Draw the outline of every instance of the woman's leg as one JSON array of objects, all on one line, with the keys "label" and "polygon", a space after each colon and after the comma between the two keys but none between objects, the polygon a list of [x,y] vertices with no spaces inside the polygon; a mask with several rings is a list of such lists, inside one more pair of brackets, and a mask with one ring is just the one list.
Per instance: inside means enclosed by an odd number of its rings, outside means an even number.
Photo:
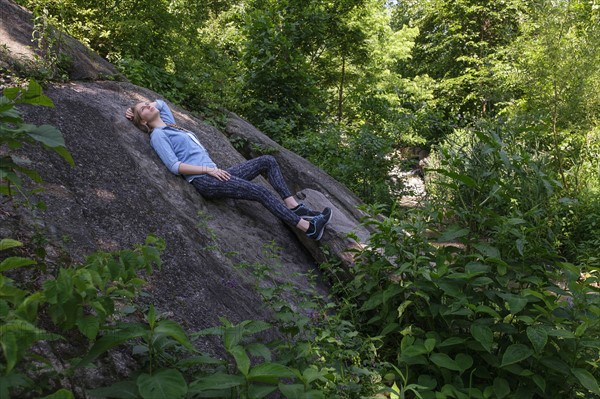
[{"label": "woman's leg", "polygon": [[203,175],[194,179],[192,183],[198,192],[206,198],[229,198],[250,200],[259,202],[272,213],[283,221],[304,231],[308,228],[308,222],[297,215],[289,209],[270,191],[266,188],[258,184],[246,180],[235,175],[230,171],[232,175],[230,179],[226,181],[221,181],[209,175]]},{"label": "woman's leg", "polygon": [[267,174],[268,180],[273,187],[279,194],[288,208],[293,208],[298,205],[286,184],[276,159],[270,155],[265,155],[247,161],[227,169],[230,174],[249,181],[255,178],[261,173],[266,172]]}]

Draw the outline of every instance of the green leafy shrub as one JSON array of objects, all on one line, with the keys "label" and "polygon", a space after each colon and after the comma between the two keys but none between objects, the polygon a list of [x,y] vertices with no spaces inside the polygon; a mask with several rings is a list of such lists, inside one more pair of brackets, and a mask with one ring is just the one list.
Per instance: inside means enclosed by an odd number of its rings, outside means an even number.
[{"label": "green leafy shrub", "polygon": [[398,211],[387,218],[373,217],[365,221],[375,227],[367,249],[360,253],[349,283],[335,285],[335,293],[344,301],[337,311],[341,318],[351,321],[363,337],[377,337],[376,346],[380,367],[388,370],[383,379],[393,384],[392,395],[412,395],[423,398],[574,398],[600,394],[598,383],[598,351],[600,347],[600,302],[597,270],[589,265],[565,262],[559,255],[560,215],[555,214],[560,205],[561,186],[553,178],[545,158],[539,154],[533,155],[519,142],[491,129],[468,136],[464,131],[454,136],[454,140],[437,150],[437,164],[428,171],[433,201],[422,209],[403,213]]},{"label": "green leafy shrub", "polygon": [[[282,274],[287,274],[279,260],[279,254],[282,249],[269,244],[265,249],[265,257],[270,261],[264,264],[240,265],[243,269],[250,269],[256,279],[255,284],[264,304],[272,313],[270,323],[276,333],[277,338],[267,343],[266,347],[270,350],[268,361],[273,361],[286,367],[294,373],[295,380],[286,379],[279,382],[279,390],[287,398],[309,397],[316,398],[344,398],[367,397],[378,392],[382,387],[381,376],[376,347],[377,337],[372,338],[359,333],[353,322],[337,312],[343,306],[343,299],[338,303],[332,298],[325,297],[315,288],[318,277],[314,274],[292,276],[304,278],[310,283],[308,288],[300,288],[290,282],[284,283],[271,281]],[[334,264],[324,264],[323,269],[329,269]],[[294,305],[288,300],[295,297]]]},{"label": "green leafy shrub", "polygon": [[[59,154],[73,166],[74,162],[70,154],[66,149],[62,134],[55,128],[49,125],[37,126],[25,123],[19,111],[14,106],[18,104],[27,104],[47,106],[53,106],[52,100],[42,94],[41,86],[31,79],[27,88],[5,88],[0,99],[0,145],[6,145],[11,151],[22,147],[26,143],[38,143],[53,150]],[[12,189],[20,190],[23,184],[18,174],[23,174],[38,182],[42,180],[35,170],[20,165],[18,157],[9,152],[1,154],[0,163],[0,194],[12,196]]]},{"label": "green leafy shrub", "polygon": [[392,154],[394,141],[391,137],[382,135],[368,124],[356,129],[350,128],[345,129],[335,126],[330,126],[320,131],[306,132],[302,135],[297,137],[288,137],[284,143],[285,146],[323,169],[333,177],[344,184],[364,201],[368,203],[382,203],[391,205],[394,201],[393,193],[397,193],[402,190],[402,182],[395,182],[390,176],[390,172],[397,160]]},{"label": "green leafy shrub", "polygon": [[[116,310],[115,302],[133,298],[144,281],[137,277],[137,271],[144,269],[151,274],[153,264],[160,265],[159,252],[165,247],[162,240],[149,236],[145,244],[133,250],[124,250],[117,253],[95,253],[81,265],[58,267],[56,278],[46,279],[41,290],[33,291],[5,275],[8,271],[31,266],[42,266],[41,262],[30,258],[18,256],[6,256],[0,264],[0,345],[3,355],[0,359],[0,397],[5,398],[34,393],[41,393],[51,385],[49,381],[34,380],[30,375],[40,361],[49,374],[59,376],[50,361],[31,350],[38,343],[64,339],[61,334],[77,329],[84,337],[94,341],[99,330],[105,328],[105,324],[114,318]],[[9,251],[22,246],[22,242],[3,238],[0,242],[0,251]],[[41,314],[48,314],[53,323],[45,322]]]},{"label": "green leafy shrub", "polygon": [[555,214],[562,187],[552,171],[550,158],[543,153],[534,153],[514,135],[491,126],[477,130],[459,130],[449,137],[445,144],[437,148],[427,173],[429,191],[434,208],[443,213],[445,223],[456,223],[457,229],[478,239],[483,237],[502,249],[502,258],[526,262],[528,258],[537,261],[557,256],[555,246],[560,229],[560,220]]}]

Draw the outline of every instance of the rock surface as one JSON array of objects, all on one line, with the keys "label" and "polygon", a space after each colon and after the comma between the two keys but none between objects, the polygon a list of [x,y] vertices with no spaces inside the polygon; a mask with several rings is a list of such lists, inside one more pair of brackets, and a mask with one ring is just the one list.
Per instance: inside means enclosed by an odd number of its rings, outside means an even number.
[{"label": "rock surface", "polygon": [[[310,271],[319,274],[316,261],[325,260],[320,245],[326,245],[335,252],[344,253],[346,240],[341,227],[351,230],[359,221],[338,210],[330,228],[319,244],[308,240],[304,245],[295,232],[257,203],[237,200],[205,200],[182,178],[171,174],[150,147],[148,136],[135,128],[123,115],[124,109],[134,102],[154,99],[157,94],[124,82],[73,82],[49,87],[44,92],[56,103],[54,108],[23,106],[19,108],[29,123],[54,125],[61,130],[76,164],[74,169],[56,154],[33,147],[19,154],[30,167],[40,172],[45,190],[35,197],[45,202],[47,210],[33,217],[22,208],[15,212],[0,212],[0,235],[29,241],[40,227],[47,232],[50,243],[62,248],[77,260],[96,250],[112,251],[142,243],[149,233],[166,239],[167,248],[162,257],[164,266],[152,276],[146,289],[151,296],[146,300],[192,331],[219,324],[219,316],[235,322],[269,317],[255,289],[256,282],[250,270],[236,266],[258,264],[269,265],[269,272],[262,285],[294,283],[298,290],[308,290],[312,285],[304,275]],[[228,167],[244,160],[221,132],[172,106],[176,118],[182,126],[196,132],[219,166]],[[308,205],[320,207],[336,205],[322,194],[310,189],[302,192]],[[208,340],[198,349],[215,352],[214,343]],[[317,289],[323,294],[327,293],[326,275]],[[270,188],[262,177],[256,180]]]},{"label": "rock surface", "polygon": [[[150,147],[148,137],[122,116],[127,106],[139,101],[154,100],[156,94],[128,83],[117,82],[71,83],[48,87],[45,92],[55,103],[55,108],[20,107],[27,121],[36,124],[50,124],[60,129],[77,166],[73,168],[56,155],[34,148],[20,154],[32,168],[41,172],[45,191],[38,196],[46,203],[48,210],[39,215],[55,242],[65,242],[69,253],[78,258],[94,250],[115,250],[143,242],[146,234],[154,234],[167,240],[163,270],[152,277],[150,290],[156,305],[171,312],[193,330],[216,324],[220,315],[237,321],[262,315],[249,273],[235,269],[235,263],[270,263],[270,254],[264,253],[269,248],[279,248],[280,266],[287,276],[297,273],[305,273],[314,268],[315,262],[290,228],[276,218],[258,203],[232,200],[205,200],[182,178],[171,174]],[[218,165],[225,168],[245,160],[221,132],[171,105],[175,117],[182,126],[196,132]],[[278,282],[274,274],[272,283]]]}]

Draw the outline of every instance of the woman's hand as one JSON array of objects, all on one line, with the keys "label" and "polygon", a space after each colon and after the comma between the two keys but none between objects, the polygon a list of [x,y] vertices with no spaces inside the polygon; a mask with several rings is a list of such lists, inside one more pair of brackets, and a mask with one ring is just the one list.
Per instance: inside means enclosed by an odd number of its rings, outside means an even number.
[{"label": "woman's hand", "polygon": [[207,172],[210,175],[216,178],[221,181],[228,181],[231,177],[230,173],[225,170],[220,169],[218,168],[214,168]]}]

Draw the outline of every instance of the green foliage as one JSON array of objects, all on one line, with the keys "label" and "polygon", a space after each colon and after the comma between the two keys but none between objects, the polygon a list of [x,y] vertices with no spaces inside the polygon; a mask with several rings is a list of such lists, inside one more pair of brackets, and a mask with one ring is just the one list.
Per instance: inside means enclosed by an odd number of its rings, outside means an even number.
[{"label": "green foliage", "polygon": [[[485,237],[504,249],[503,258],[516,259],[526,263],[529,259],[537,261],[555,256],[554,247],[560,230],[559,219],[553,216],[560,193],[560,184],[552,174],[547,154],[539,152],[533,153],[519,142],[511,132],[482,126],[480,131],[458,131],[447,139],[447,143],[437,150],[431,164],[430,172],[436,172],[437,176],[430,175],[432,199],[440,213],[448,210],[444,217],[459,229],[466,228],[465,234],[477,237]],[[447,239],[462,238],[458,235]]]},{"label": "green foliage", "polygon": [[152,264],[160,266],[159,252],[164,248],[164,242],[154,237],[148,236],[145,247],[140,246],[136,251],[126,250],[116,253],[106,253],[98,252],[87,258],[85,263],[82,267],[74,269],[59,269],[56,278],[46,280],[43,285],[43,296],[48,305],[48,313],[54,324],[64,330],[77,327],[81,333],[89,339],[93,341],[108,317],[114,313],[116,299],[132,299],[145,281],[137,276],[138,271],[143,269],[148,273],[152,273]]},{"label": "green foliage", "polygon": [[[190,384],[190,393],[199,394],[203,397],[220,397],[261,398],[278,389],[278,382],[282,379],[296,376],[291,369],[280,364],[271,362],[271,353],[265,345],[257,342],[248,342],[248,338],[272,327],[268,323],[257,321],[245,321],[235,325],[224,319],[220,319],[224,326],[204,330],[196,334],[196,336],[215,335],[222,337],[224,347],[228,354],[233,360],[235,371],[230,369],[217,368],[214,373],[197,379]],[[252,365],[251,356],[261,357],[263,362]]]},{"label": "green foliage", "polygon": [[[312,132],[296,139],[291,138],[283,144],[297,153],[328,172],[333,177],[342,182],[362,199],[367,202],[391,203],[394,199],[390,193],[399,191],[403,188],[389,177],[389,173],[397,160],[391,153],[395,141],[390,137],[383,137],[370,126],[365,125],[361,128],[356,130],[348,129],[341,129],[335,126],[331,126],[319,132]],[[344,145],[340,145],[340,140],[344,141]]]},{"label": "green foliage", "polygon": [[5,88],[0,99],[0,144],[8,147],[9,151],[0,157],[0,194],[12,196],[12,189],[21,190],[23,184],[19,174],[23,174],[38,182],[42,179],[35,170],[23,166],[16,155],[11,154],[11,152],[22,147],[26,143],[38,143],[55,151],[72,165],[74,165],[72,157],[66,149],[62,134],[54,127],[47,125],[37,126],[25,123],[19,111],[14,106],[18,104],[28,104],[46,106],[53,106],[52,100],[43,95],[39,84],[31,80],[27,88]]},{"label": "green foliage", "polygon": [[[456,398],[515,397],[549,397],[564,398],[598,392],[596,365],[599,346],[599,302],[595,285],[598,277],[595,272],[582,279],[579,268],[572,264],[557,261],[519,262],[502,256],[505,250],[450,227],[426,238],[437,223],[435,212],[430,209],[397,218],[370,219],[377,231],[371,238],[372,249],[362,252],[349,284],[337,288],[350,305],[342,308],[346,318],[351,318],[362,334],[379,337],[378,354],[387,362],[401,389],[417,391],[422,398],[447,397]],[[444,243],[450,239],[455,243]]]},{"label": "green foliage", "polygon": [[514,129],[522,131],[528,142],[544,151],[551,151],[555,168],[560,175],[562,184],[573,194],[587,185],[580,177],[581,170],[595,164],[594,155],[587,153],[597,133],[597,127],[600,92],[598,71],[595,67],[600,59],[597,49],[600,42],[600,33],[597,28],[598,9],[591,2],[575,1],[556,3],[543,1],[535,4],[523,26],[523,35],[506,50],[511,60],[511,67],[516,73],[502,76],[506,87],[510,85],[519,87],[522,93],[519,98],[508,103],[503,112],[510,116],[514,124]]},{"label": "green foliage", "polygon": [[411,60],[399,60],[398,71],[406,77],[430,77],[436,80],[434,105],[439,108],[437,112],[442,112],[441,126],[434,126],[434,137],[437,139],[451,132],[453,126],[466,126],[482,116],[495,115],[498,104],[505,101],[515,92],[500,89],[501,82],[490,71],[503,60],[503,47],[509,44],[518,37],[520,28],[519,19],[526,10],[527,3],[516,1],[488,2],[467,0],[453,1],[441,1],[434,0],[419,2],[399,2],[395,8],[395,24],[407,23],[420,28],[418,34]]},{"label": "green foliage", "polygon": [[[338,307],[335,299],[323,297],[315,288],[301,289],[292,283],[274,283],[271,279],[277,279],[280,274],[285,273],[279,260],[281,248],[267,246],[265,257],[270,260],[268,264],[240,265],[245,269],[250,269],[256,279],[256,286],[265,304],[273,313],[272,326],[277,329],[281,338],[268,343],[269,352],[261,345],[261,350],[253,355],[263,357],[267,362],[273,358],[293,371],[297,380],[290,384],[279,382],[279,389],[286,397],[345,398],[362,397],[376,393],[381,386],[375,343],[378,339],[361,336],[352,322],[336,314]],[[301,277],[307,279],[313,288],[317,277],[309,274]],[[286,299],[293,296],[297,302],[294,306]],[[324,270],[334,265],[323,265]]]},{"label": "green foliage", "polygon": [[[83,265],[59,267],[56,272],[58,277],[46,279],[41,290],[34,291],[6,276],[5,272],[31,266],[41,267],[40,261],[18,256],[7,256],[0,264],[0,321],[3,327],[0,331],[0,345],[3,355],[0,359],[0,397],[5,398],[25,392],[35,392],[40,393],[49,388],[39,381],[33,381],[28,375],[37,364],[42,364],[46,371],[56,373],[51,362],[32,350],[37,343],[64,339],[59,333],[69,332],[76,328],[87,339],[94,340],[99,330],[106,328],[106,323],[115,316],[115,300],[132,299],[144,281],[136,276],[136,272],[142,268],[151,274],[153,264],[160,265],[159,253],[164,247],[164,242],[150,235],[145,244],[133,250],[125,250],[118,253],[97,253],[90,256]],[[1,239],[0,251],[13,251],[23,246],[21,242],[11,239]],[[69,398],[69,392],[64,390],[55,392],[47,398]],[[52,322],[42,327],[41,314],[49,314]],[[57,330],[56,334],[47,330]],[[97,349],[93,354],[98,356]]]}]

